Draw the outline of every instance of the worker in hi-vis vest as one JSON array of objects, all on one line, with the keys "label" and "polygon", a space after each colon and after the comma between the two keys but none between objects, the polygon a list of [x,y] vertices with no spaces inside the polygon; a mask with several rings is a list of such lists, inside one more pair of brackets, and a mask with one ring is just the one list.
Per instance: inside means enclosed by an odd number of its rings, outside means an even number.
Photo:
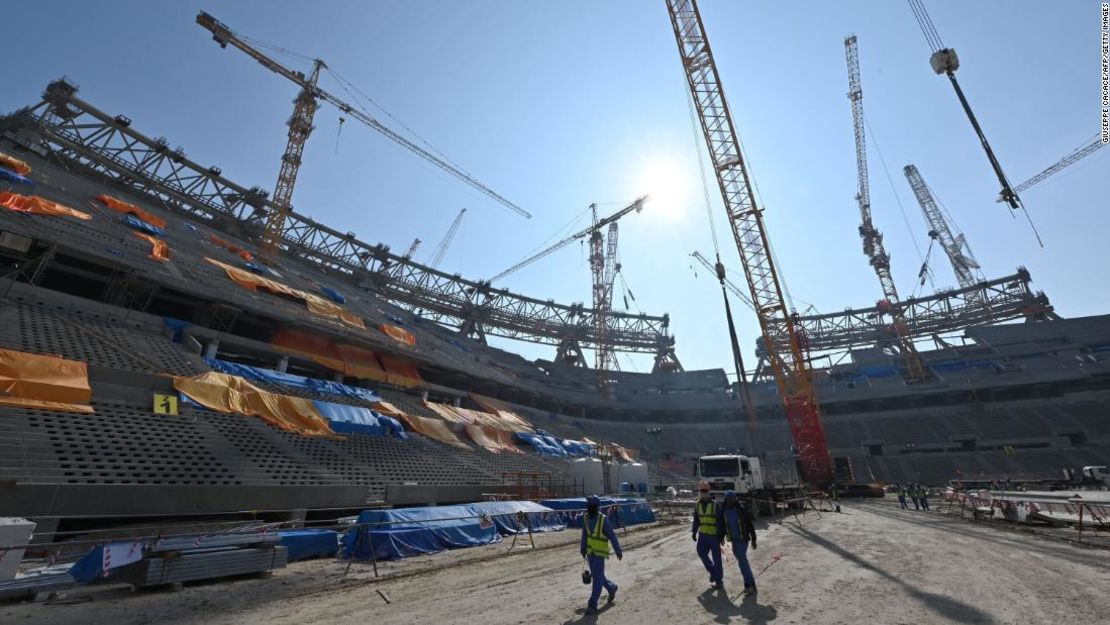
[{"label": "worker in hi-vis vest", "polygon": [[906,500],[907,494],[907,488],[903,485],[899,484],[897,487],[898,499],[902,510],[908,508]]},{"label": "worker in hi-vis vest", "polygon": [[723,589],[723,572],[721,546],[721,538],[723,534],[723,528],[719,522],[719,508],[717,502],[711,497],[709,483],[701,480],[699,487],[700,496],[695,505],[692,527],[692,538],[697,544],[697,553],[710,577],[710,582],[716,589]]},{"label": "worker in hi-vis vest", "polygon": [[757,591],[754,576],[747,557],[747,551],[749,544],[754,551],[758,547],[753,515],[750,508],[750,502],[741,502],[736,493],[730,490],[725,493],[722,509],[721,518],[726,537],[731,543],[733,553],[737,561],[744,583],[744,594],[751,594]]},{"label": "worker in hi-vis vest", "polygon": [[587,513],[583,518],[583,527],[580,550],[581,554],[587,560],[592,581],[592,588],[586,611],[587,614],[593,614],[597,612],[599,598],[603,587],[607,590],[609,604],[614,601],[618,589],[618,585],[607,579],[605,572],[605,562],[610,553],[610,544],[618,560],[622,560],[623,554],[619,542],[606,516],[599,511],[600,501],[597,496],[589,496],[587,500]]}]

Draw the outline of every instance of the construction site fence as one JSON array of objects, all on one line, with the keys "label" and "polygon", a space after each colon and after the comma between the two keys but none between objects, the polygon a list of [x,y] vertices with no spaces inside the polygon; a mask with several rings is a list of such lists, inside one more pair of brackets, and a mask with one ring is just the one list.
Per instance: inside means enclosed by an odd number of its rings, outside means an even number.
[{"label": "construction site fence", "polygon": [[1019,506],[1025,514],[1056,513],[1058,508],[1064,513],[1075,516],[1075,520],[1065,517],[1052,519],[1058,523],[1075,526],[1079,543],[1085,530],[1110,530],[1110,503],[1090,502],[1077,497],[1050,502],[1021,499],[1021,492],[1003,493],[999,497],[979,495],[956,491],[944,491],[940,493],[942,500],[947,503],[947,511],[951,511],[958,504],[960,518],[970,515],[973,520],[988,518],[984,510],[990,510],[992,518],[995,510],[999,511],[1003,519],[1017,516]]}]

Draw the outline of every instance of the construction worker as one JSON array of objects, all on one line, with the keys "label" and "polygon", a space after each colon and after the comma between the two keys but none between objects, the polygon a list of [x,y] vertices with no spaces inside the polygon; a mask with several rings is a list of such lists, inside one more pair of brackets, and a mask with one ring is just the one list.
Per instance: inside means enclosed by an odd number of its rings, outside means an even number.
[{"label": "construction worker", "polygon": [[608,591],[608,604],[614,601],[618,589],[618,585],[607,579],[605,572],[605,562],[610,553],[610,544],[618,560],[622,560],[623,554],[618,539],[605,515],[599,512],[600,501],[597,496],[589,496],[587,500],[587,513],[583,520],[583,528],[580,546],[581,555],[587,560],[592,581],[592,588],[586,611],[587,614],[596,614],[598,609],[598,601],[603,587]]},{"label": "construction worker", "polygon": [[744,594],[751,594],[756,592],[756,583],[747,556],[747,549],[750,541],[752,550],[756,549],[756,534],[753,516],[750,509],[750,502],[741,502],[734,491],[726,491],[722,507],[721,524],[725,530],[725,534],[732,546],[732,551],[738,563],[740,571],[744,581]]},{"label": "construction worker", "polygon": [[908,508],[906,500],[907,494],[907,490],[905,486],[899,483],[897,486],[898,499],[902,510]]},{"label": "construction worker", "polygon": [[917,483],[911,483],[909,487],[909,495],[911,499],[914,506],[915,510],[920,510],[919,498],[918,494],[919,490]]},{"label": "construction worker", "polygon": [[839,500],[839,495],[838,486],[834,483],[830,489],[830,498],[831,504],[836,513],[840,513],[841,511]]},{"label": "construction worker", "polygon": [[929,510],[928,497],[928,489],[922,486],[919,486],[918,496],[922,509],[927,511]]},{"label": "construction worker", "polygon": [[717,503],[710,494],[710,485],[704,480],[697,486],[700,494],[699,500],[695,504],[692,527],[692,538],[697,544],[697,553],[710,577],[710,583],[717,589],[723,589],[723,572],[721,546],[722,527],[719,521],[719,512]]}]

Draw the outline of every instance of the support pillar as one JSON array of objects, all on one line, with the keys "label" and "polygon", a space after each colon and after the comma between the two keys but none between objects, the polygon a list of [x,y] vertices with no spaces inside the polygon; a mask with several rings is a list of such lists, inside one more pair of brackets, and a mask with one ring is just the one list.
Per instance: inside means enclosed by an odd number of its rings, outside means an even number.
[{"label": "support pillar", "polygon": [[208,358],[214,359],[216,358],[219,346],[219,340],[213,340],[207,344],[205,351],[205,357]]}]

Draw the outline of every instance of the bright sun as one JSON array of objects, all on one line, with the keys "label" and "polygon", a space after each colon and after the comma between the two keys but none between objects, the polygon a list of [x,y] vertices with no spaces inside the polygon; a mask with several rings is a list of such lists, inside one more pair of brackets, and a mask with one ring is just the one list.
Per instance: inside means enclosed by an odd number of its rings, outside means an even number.
[{"label": "bright sun", "polygon": [[665,221],[671,222],[679,220],[686,212],[686,206],[689,202],[689,184],[680,167],[671,159],[664,157],[654,157],[644,161],[638,169],[638,174],[635,180],[635,194],[646,194],[650,196],[645,209]]}]

